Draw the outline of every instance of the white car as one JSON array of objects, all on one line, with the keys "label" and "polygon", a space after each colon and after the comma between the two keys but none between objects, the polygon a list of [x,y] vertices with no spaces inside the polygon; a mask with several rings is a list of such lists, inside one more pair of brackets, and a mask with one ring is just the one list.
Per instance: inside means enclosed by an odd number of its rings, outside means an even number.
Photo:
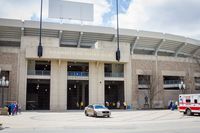
[{"label": "white car", "polygon": [[111,111],[103,105],[99,104],[92,104],[94,105],[89,105],[86,107],[85,107],[84,111],[86,116],[90,116],[99,117],[97,116],[106,117],[110,117],[111,115]]}]

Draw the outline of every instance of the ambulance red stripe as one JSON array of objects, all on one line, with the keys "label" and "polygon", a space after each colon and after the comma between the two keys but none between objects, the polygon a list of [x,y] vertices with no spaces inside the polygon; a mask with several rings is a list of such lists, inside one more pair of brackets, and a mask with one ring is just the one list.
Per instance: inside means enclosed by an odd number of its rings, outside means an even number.
[{"label": "ambulance red stripe", "polygon": [[200,110],[200,107],[191,107],[187,106],[189,107],[185,106],[179,106],[179,110],[187,110],[185,109],[190,108],[192,110]]}]

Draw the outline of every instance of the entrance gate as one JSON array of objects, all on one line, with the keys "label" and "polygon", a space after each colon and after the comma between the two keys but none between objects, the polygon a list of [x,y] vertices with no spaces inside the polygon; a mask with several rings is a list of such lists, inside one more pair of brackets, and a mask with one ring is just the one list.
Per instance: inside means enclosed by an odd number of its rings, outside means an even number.
[{"label": "entrance gate", "polygon": [[67,109],[84,109],[84,107],[88,105],[89,101],[89,97],[88,84],[89,82],[86,80],[68,80],[68,84],[67,87],[68,85],[67,94]]}]

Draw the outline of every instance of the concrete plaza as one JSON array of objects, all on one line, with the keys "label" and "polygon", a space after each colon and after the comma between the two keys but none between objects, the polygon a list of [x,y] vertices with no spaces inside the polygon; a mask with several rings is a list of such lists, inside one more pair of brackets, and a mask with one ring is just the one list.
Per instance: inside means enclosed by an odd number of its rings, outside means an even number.
[{"label": "concrete plaza", "polygon": [[200,116],[186,116],[181,113],[177,111],[163,110],[144,110],[142,111],[112,111],[111,118],[102,118],[86,117],[82,111],[71,111],[59,113],[55,112],[22,112],[22,114],[14,116],[0,116],[0,120],[3,124],[3,128],[1,130],[2,133],[25,133],[30,132],[36,133],[40,132],[44,133],[46,132],[50,133],[59,132],[64,133],[68,132],[79,133],[135,133],[161,133],[159,132],[166,133],[188,133],[190,132],[195,133],[199,133],[200,129]]}]

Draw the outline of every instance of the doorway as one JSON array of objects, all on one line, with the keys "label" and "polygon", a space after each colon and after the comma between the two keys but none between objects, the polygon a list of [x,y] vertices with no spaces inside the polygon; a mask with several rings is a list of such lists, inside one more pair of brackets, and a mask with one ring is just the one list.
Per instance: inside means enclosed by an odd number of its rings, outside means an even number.
[{"label": "doorway", "polygon": [[46,79],[28,79],[27,82],[27,89],[26,106],[26,110],[49,110],[50,108],[50,80]]},{"label": "doorway", "polygon": [[67,108],[68,110],[72,110],[85,109],[83,108],[89,104],[89,91],[88,87],[89,81],[87,80],[68,80],[67,85],[68,86],[67,91]]},{"label": "doorway", "polygon": [[109,107],[108,108],[112,109],[123,108],[124,98],[124,81],[105,81],[105,100],[106,104],[104,105],[109,104]]}]

